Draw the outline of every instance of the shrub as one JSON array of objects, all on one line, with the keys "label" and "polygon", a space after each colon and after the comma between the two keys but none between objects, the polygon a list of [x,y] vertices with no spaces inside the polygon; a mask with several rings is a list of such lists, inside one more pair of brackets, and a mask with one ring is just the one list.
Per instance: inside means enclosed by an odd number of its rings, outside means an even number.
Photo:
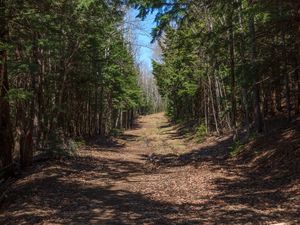
[{"label": "shrub", "polygon": [[61,131],[54,131],[56,132],[51,132],[48,139],[48,143],[46,147],[46,152],[51,158],[55,158],[70,157],[76,155],[77,150],[86,144],[83,140],[76,140],[78,141],[69,138],[65,138]]},{"label": "shrub", "polygon": [[231,156],[234,157],[236,156],[243,151],[245,145],[243,144],[238,140],[234,142],[232,146],[229,147],[230,153]]},{"label": "shrub", "polygon": [[119,136],[124,132],[122,131],[124,130],[115,128],[110,131],[110,136],[115,137]]},{"label": "shrub", "polygon": [[199,143],[203,142],[207,134],[207,130],[205,125],[203,124],[202,124],[197,128],[195,136],[197,142]]}]

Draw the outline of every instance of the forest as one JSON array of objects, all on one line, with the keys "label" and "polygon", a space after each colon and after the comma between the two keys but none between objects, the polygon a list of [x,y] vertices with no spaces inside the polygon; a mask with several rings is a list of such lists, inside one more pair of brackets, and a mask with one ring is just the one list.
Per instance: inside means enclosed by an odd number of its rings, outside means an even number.
[{"label": "forest", "polygon": [[[33,154],[34,150],[50,148],[55,149],[57,144],[71,138],[76,138],[99,135],[105,137],[109,136],[115,128],[129,128],[133,121],[134,112],[144,107],[141,90],[138,85],[138,71],[135,67],[128,45],[124,39],[121,28],[123,16],[120,3],[116,2],[108,5],[104,2],[76,1],[1,1],[1,124],[0,143],[2,168],[10,168],[12,164],[12,155],[13,149],[19,149],[21,165],[26,167],[32,163]],[[68,145],[77,144],[73,142]]]},{"label": "forest", "polygon": [[[67,0],[0,0],[0,206],[0,223],[7,224],[274,224],[300,224],[299,142],[300,88],[300,2],[296,0]],[[125,18],[133,9],[139,21],[146,21],[153,15],[151,42],[160,57],[152,58],[153,71],[148,72],[136,61],[140,53],[135,51],[135,39],[128,33],[137,32]],[[28,200],[24,208],[15,207],[27,195],[38,197]],[[78,199],[77,206],[69,203],[75,195]],[[236,199],[230,199],[234,190],[239,190]],[[55,204],[60,204],[67,209],[54,209]],[[208,201],[198,201],[196,195]],[[42,211],[36,215],[40,203]]]},{"label": "forest", "polygon": [[[300,100],[299,65],[299,19],[294,18],[298,5],[288,1],[240,1],[191,1],[187,4],[178,0],[177,4],[165,7],[164,12],[158,14],[156,18],[158,25],[153,32],[154,39],[163,36],[161,43],[163,51],[163,62],[154,62],[154,72],[161,94],[168,99],[168,114],[175,121],[195,119],[200,121],[208,132],[221,133],[225,130],[233,130],[242,127],[260,132],[270,129],[270,121],[279,115],[287,117],[289,122],[299,111]],[[142,10],[141,15],[148,11]],[[152,7],[161,7],[154,4]]]}]

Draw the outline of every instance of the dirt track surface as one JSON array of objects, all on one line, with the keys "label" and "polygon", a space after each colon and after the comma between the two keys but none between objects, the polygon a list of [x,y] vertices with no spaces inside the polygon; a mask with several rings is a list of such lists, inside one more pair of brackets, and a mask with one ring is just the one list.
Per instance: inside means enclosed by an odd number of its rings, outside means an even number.
[{"label": "dirt track surface", "polygon": [[30,170],[12,185],[11,190],[1,209],[0,218],[0,224],[114,224],[118,225],[127,224],[188,224],[300,224],[299,198],[293,195],[294,191],[291,186],[282,186],[261,178],[248,175],[246,167],[238,164],[227,158],[227,151],[230,141],[225,138],[209,140],[200,145],[196,144],[177,134],[176,129],[168,124],[162,113],[141,118],[136,128],[127,132],[119,139],[117,144],[109,146],[92,145],[81,150],[75,159],[43,163]]}]

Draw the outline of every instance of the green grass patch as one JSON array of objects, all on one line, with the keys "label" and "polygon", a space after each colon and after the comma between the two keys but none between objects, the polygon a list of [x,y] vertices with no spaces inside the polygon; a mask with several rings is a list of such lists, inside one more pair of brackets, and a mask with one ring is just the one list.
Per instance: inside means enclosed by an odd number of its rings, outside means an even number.
[{"label": "green grass patch", "polygon": [[197,129],[195,134],[195,138],[198,143],[202,143],[204,141],[207,134],[207,130],[205,125],[201,124]]},{"label": "green grass patch", "polygon": [[231,157],[234,157],[241,153],[244,150],[245,144],[243,144],[238,140],[239,141],[235,141],[232,146],[229,147]]}]

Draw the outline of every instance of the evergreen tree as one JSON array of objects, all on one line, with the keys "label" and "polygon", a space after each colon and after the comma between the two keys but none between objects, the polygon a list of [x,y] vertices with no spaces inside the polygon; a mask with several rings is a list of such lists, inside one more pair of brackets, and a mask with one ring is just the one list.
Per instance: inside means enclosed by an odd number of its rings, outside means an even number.
[{"label": "evergreen tree", "polygon": [[246,127],[248,131],[252,128],[259,132],[268,129],[268,120],[275,115],[286,115],[289,121],[299,110],[299,53],[297,45],[299,38],[298,23],[295,17],[299,16],[299,6],[296,2],[235,0],[229,1],[220,0],[212,1],[150,1],[132,1],[140,11],[140,17],[144,19],[147,14],[155,11],[157,26],[153,31],[153,38],[160,41],[163,49],[163,63],[154,62],[154,71],[161,94],[168,99],[168,112],[173,120],[196,120],[205,125],[209,131],[219,131],[236,130],[236,127]]}]

